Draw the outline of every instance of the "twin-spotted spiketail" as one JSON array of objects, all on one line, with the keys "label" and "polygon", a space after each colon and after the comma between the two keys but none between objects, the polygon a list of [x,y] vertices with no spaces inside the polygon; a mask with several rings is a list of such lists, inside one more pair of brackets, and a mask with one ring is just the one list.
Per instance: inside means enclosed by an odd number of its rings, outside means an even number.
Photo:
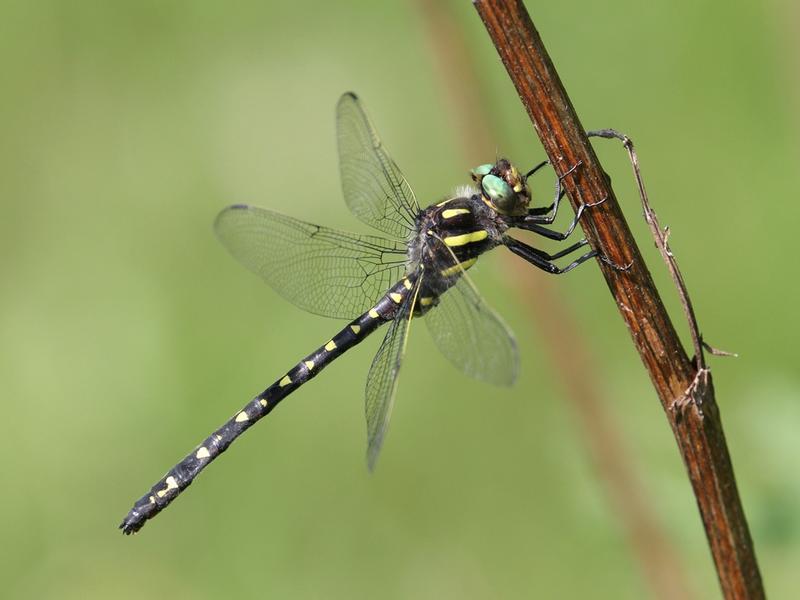
[{"label": "twin-spotted spiketail", "polygon": [[450,197],[421,210],[410,187],[381,142],[356,95],[344,93],[337,106],[338,143],[343,194],[348,207],[359,219],[388,236],[355,235],[307,223],[266,209],[236,204],[220,212],[214,227],[221,242],[239,262],[260,276],[286,299],[309,312],[350,321],[326,343],[309,354],[238,411],[173,468],[136,502],[120,526],[125,534],[134,533],[169,504],[241,434],[274,409],[279,402],[381,326],[387,325],[385,336],[370,367],[366,382],[367,462],[373,469],[389,423],[400,368],[412,318],[421,315],[441,352],[468,375],[497,384],[511,385],[518,373],[518,354],[513,336],[501,319],[485,304],[466,274],[482,253],[501,245],[548,273],[564,273],[597,254],[590,250],[562,269],[550,262],[586,246],[585,239],[551,255],[509,236],[511,227],[526,230],[557,240],[564,240],[573,230],[585,206],[581,206],[565,234],[543,227],[554,222],[562,194],[559,178],[554,202],[548,207],[531,208],[527,178],[547,163],[542,163],[523,176],[505,158],[470,171],[474,187],[461,187]]}]

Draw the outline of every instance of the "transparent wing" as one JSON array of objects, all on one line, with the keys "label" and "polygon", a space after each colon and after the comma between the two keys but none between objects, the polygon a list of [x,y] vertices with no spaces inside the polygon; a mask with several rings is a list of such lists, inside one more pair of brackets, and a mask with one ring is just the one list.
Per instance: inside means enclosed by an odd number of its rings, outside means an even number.
[{"label": "transparent wing", "polygon": [[365,223],[398,239],[405,240],[409,231],[413,228],[419,208],[413,192],[397,166],[388,154],[356,95],[352,93],[346,93],[341,97],[337,106],[337,130],[341,179],[344,198],[351,211]]},{"label": "transparent wing", "polygon": [[389,328],[373,361],[367,377],[365,408],[368,438],[367,456],[368,468],[373,471],[387,430],[392,411],[397,383],[397,378],[405,350],[412,315],[422,277],[420,276],[411,292],[399,309],[395,319],[390,323]]},{"label": "transparent wing", "polygon": [[519,359],[517,347],[513,334],[501,318],[484,301],[467,275],[462,271],[456,283],[440,296],[439,304],[426,313],[424,319],[437,347],[452,364],[469,376],[498,385],[512,385],[516,379],[519,367]]},{"label": "transparent wing", "polygon": [[369,309],[385,291],[403,276],[406,246],[380,237],[351,234],[311,224],[265,209],[242,205],[234,205],[223,210],[216,219],[215,230],[221,242],[238,261],[261,277],[278,293],[297,306],[315,314],[344,319],[354,318]]}]

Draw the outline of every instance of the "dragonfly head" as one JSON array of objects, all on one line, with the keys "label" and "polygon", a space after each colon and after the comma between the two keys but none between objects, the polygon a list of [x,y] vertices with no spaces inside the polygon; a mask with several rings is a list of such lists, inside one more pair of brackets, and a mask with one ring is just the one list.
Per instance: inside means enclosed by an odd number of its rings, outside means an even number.
[{"label": "dragonfly head", "polygon": [[482,197],[485,202],[500,214],[512,216],[526,215],[531,198],[525,179],[513,165],[507,159],[500,159],[494,164],[485,164],[470,170],[473,181],[480,186]]}]

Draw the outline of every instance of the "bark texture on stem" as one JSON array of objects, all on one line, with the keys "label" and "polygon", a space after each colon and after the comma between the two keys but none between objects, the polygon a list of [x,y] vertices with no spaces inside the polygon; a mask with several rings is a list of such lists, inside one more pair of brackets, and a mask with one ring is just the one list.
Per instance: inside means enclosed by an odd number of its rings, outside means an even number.
[{"label": "bark texture on stem", "polygon": [[764,593],[752,542],[738,492],[708,369],[698,368],[685,352],[614,196],[613,191],[526,9],[519,0],[475,0],[475,5],[533,123],[554,168],[561,175],[580,164],[563,182],[574,208],[606,199],[603,204],[585,211],[581,224],[587,238],[593,247],[617,265],[632,265],[626,270],[620,270],[602,261],[598,261],[615,301],[665,410],[690,478],[724,596],[728,598],[763,599]]}]

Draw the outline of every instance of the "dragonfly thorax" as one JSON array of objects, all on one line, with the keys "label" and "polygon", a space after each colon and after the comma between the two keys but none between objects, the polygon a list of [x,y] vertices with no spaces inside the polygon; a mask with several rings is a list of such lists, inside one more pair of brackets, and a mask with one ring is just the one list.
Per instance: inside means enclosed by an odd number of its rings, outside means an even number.
[{"label": "dragonfly thorax", "polygon": [[419,293],[418,312],[424,312],[438,303],[438,297],[455,284],[465,270],[473,266],[481,254],[499,245],[502,241],[502,235],[508,227],[503,217],[483,200],[482,196],[473,188],[459,189],[455,196],[433,205],[421,211],[417,219],[415,233],[408,246],[409,271],[413,271],[421,267],[424,274]]}]

